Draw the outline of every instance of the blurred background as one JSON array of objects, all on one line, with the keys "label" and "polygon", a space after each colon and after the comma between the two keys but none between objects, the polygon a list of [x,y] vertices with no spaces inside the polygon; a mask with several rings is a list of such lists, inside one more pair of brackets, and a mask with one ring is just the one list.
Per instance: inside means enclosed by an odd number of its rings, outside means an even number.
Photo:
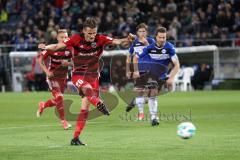
[{"label": "blurred background", "polygon": [[[81,32],[83,22],[87,16],[92,16],[96,17],[99,24],[99,32],[115,38],[121,38],[126,36],[130,33],[135,33],[136,27],[139,23],[144,22],[149,26],[149,35],[154,36],[155,31],[158,26],[165,26],[168,30],[168,40],[177,47],[177,53],[180,59],[181,65],[181,69],[176,78],[174,90],[179,91],[210,90],[217,89],[240,89],[240,0],[97,0],[44,0],[40,1],[32,0],[0,0],[0,92],[11,91],[19,92],[26,91],[42,91],[47,90],[47,86],[45,82],[45,76],[36,62],[37,48],[37,44],[41,42],[50,44],[56,42],[56,31],[61,28],[67,28],[70,35]],[[106,48],[102,58],[104,63],[101,74],[101,86],[103,90],[114,90],[111,84],[112,78],[118,79],[119,83],[115,83],[118,90],[123,90],[130,86],[133,80],[127,80],[125,76],[125,60],[129,46],[125,46],[109,46]]]}]

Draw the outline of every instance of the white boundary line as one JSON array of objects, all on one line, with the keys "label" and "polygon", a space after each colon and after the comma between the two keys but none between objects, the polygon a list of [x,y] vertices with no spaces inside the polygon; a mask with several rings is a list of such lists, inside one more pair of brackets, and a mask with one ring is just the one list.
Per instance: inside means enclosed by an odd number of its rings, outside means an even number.
[{"label": "white boundary line", "polygon": [[[53,127],[62,126],[60,124],[56,125],[57,124],[53,124],[49,125],[33,125],[19,126],[14,126],[4,127],[0,127],[0,130],[15,129],[19,129],[34,128],[49,127]],[[89,124],[103,124],[107,122],[105,122],[86,122]]]}]

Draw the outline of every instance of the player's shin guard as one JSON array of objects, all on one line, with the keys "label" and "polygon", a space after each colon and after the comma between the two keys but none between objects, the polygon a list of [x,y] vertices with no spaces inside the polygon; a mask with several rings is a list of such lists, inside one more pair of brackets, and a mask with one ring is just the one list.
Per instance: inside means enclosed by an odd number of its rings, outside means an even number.
[{"label": "player's shin guard", "polygon": [[89,114],[88,110],[81,110],[80,114],[79,115],[77,120],[76,125],[75,131],[73,136],[75,137],[73,138],[78,138],[85,125],[86,121],[88,117],[88,112]]},{"label": "player's shin guard", "polygon": [[151,119],[151,120],[159,118],[157,116],[158,105],[157,98],[158,97],[149,97],[148,102],[149,108]]}]

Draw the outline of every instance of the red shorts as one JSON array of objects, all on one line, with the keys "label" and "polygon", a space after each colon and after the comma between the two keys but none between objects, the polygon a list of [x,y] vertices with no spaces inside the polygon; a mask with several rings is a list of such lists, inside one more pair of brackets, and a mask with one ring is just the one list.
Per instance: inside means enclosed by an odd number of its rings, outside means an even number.
[{"label": "red shorts", "polygon": [[63,94],[65,89],[66,83],[66,79],[54,78],[50,79],[48,79],[46,80],[48,84],[49,88],[53,95],[57,94],[55,93],[62,94]]},{"label": "red shorts", "polygon": [[92,88],[94,93],[94,96],[99,97],[99,77],[81,76],[83,75],[73,75],[72,78],[72,82],[77,88],[79,92],[79,94],[81,94],[82,96],[81,90],[84,86],[89,85],[91,85]]}]

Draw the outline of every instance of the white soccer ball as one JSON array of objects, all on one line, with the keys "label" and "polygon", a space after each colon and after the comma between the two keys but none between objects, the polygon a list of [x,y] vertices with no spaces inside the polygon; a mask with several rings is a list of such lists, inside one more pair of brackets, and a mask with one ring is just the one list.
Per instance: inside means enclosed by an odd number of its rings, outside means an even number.
[{"label": "white soccer ball", "polygon": [[191,122],[184,122],[180,123],[177,127],[177,135],[184,139],[188,139],[190,138],[195,134],[196,128]]}]

